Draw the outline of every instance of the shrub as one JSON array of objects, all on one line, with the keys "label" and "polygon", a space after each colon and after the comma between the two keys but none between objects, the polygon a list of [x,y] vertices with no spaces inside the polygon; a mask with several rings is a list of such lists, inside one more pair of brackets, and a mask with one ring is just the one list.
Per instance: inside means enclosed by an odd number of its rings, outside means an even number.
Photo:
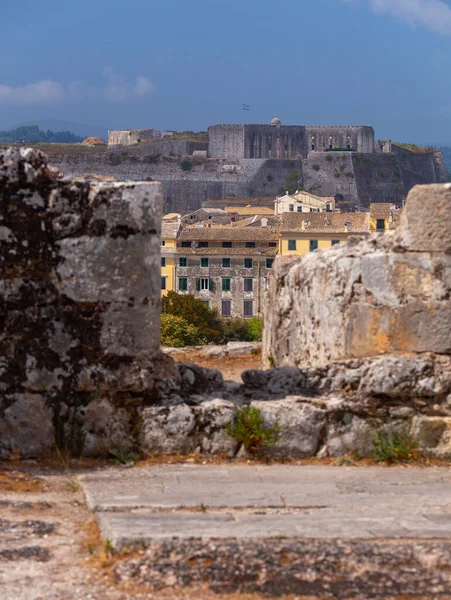
[{"label": "shrub", "polygon": [[116,166],[122,163],[123,158],[122,157],[120,154],[111,154],[108,159],[110,164],[114,166]]},{"label": "shrub", "polygon": [[380,461],[389,463],[398,462],[409,462],[419,456],[418,445],[418,440],[410,434],[410,432],[405,428],[399,431],[389,431],[381,430],[377,431],[375,436],[372,442],[373,448],[372,456]]},{"label": "shrub", "polygon": [[226,343],[232,341],[251,341],[248,336],[249,336],[248,327],[248,321],[243,318],[231,318],[222,320],[223,336],[222,343]]},{"label": "shrub", "polygon": [[167,314],[161,314],[161,328],[160,333],[162,345],[172,347],[180,347],[200,345],[204,342],[203,341],[199,331],[195,326],[189,323],[183,318],[179,316]]},{"label": "shrub", "polygon": [[152,180],[154,179],[150,176],[146,178],[145,181],[150,182],[154,181]]},{"label": "shrub", "polygon": [[301,175],[297,171],[293,170],[286,176],[285,185],[285,190],[286,192],[287,190],[289,194],[295,193],[294,192],[299,189],[299,182]]},{"label": "shrub", "polygon": [[249,341],[253,341],[258,342],[262,340],[263,324],[263,319],[255,316],[247,321],[247,328],[246,326]]},{"label": "shrub", "polygon": [[333,158],[332,155],[328,154],[328,156],[327,154],[325,158],[327,160],[325,161],[332,162]]},{"label": "shrub", "polygon": [[189,171],[192,169],[193,165],[193,164],[191,161],[187,160],[183,160],[180,164],[181,169],[184,171]]},{"label": "shrub", "polygon": [[312,164],[312,169],[317,172],[320,170],[320,165],[318,164],[314,164],[313,166]]},{"label": "shrub", "polygon": [[252,454],[259,454],[264,448],[275,444],[281,437],[280,432],[281,426],[276,422],[273,426],[269,427],[264,425],[264,421],[260,410],[251,406],[246,406],[236,411],[234,422],[226,425],[225,430],[228,435],[242,443],[247,451]]},{"label": "shrub", "polygon": [[164,313],[181,317],[190,324],[195,326],[199,332],[201,340],[205,343],[220,343],[223,334],[223,330],[221,320],[216,309],[211,309],[200,300],[189,294],[178,294],[173,291],[169,291],[162,299],[162,313]]}]

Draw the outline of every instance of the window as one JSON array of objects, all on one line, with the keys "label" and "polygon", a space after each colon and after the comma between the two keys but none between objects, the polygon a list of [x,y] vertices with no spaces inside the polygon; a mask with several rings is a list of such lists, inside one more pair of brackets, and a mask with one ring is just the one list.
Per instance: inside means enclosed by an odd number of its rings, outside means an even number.
[{"label": "window", "polygon": [[229,300],[222,300],[221,312],[222,316],[226,317],[230,317],[231,315],[231,301]]},{"label": "window", "polygon": [[340,243],[340,240],[333,239],[331,242],[331,244],[332,246]]},{"label": "window", "polygon": [[204,268],[207,268],[209,265],[209,261],[208,257],[201,257],[200,262],[200,266]]},{"label": "window", "polygon": [[271,269],[273,265],[274,259],[272,258],[266,258],[266,269]]},{"label": "window", "polygon": [[188,266],[188,262],[187,257],[179,257],[179,267],[186,267]]},{"label": "window", "polygon": [[181,247],[186,248],[190,248],[191,246],[191,242],[189,241],[182,241],[181,246]]},{"label": "window", "polygon": [[298,213],[302,213],[302,205],[298,205],[297,207],[297,211]]},{"label": "window", "polygon": [[315,149],[315,144],[312,144],[311,148],[313,152]]},{"label": "window", "polygon": [[161,267],[166,267],[166,259],[165,257],[161,257]]},{"label": "window", "polygon": [[222,242],[222,247],[225,248],[232,248],[232,242]]},{"label": "window", "polygon": [[203,291],[208,290],[209,290],[210,286],[209,285],[209,278],[201,278],[198,280],[199,284],[199,290]]},{"label": "window", "polygon": [[253,290],[253,279],[251,278],[245,278],[244,281],[244,292],[252,292]]},{"label": "window", "polygon": [[244,300],[243,305],[243,314],[245,317],[249,317],[253,316],[253,301],[251,300]]},{"label": "window", "polygon": [[318,240],[310,240],[309,245],[309,251],[312,252],[318,249]]},{"label": "window", "polygon": [[231,266],[231,259],[229,258],[222,258],[222,268],[230,268]]},{"label": "window", "polygon": [[205,241],[201,241],[198,243],[198,247],[201,248],[207,248],[209,245],[209,243]]},{"label": "window", "polygon": [[231,279],[229,278],[222,278],[222,291],[227,292],[231,290]]},{"label": "window", "polygon": [[289,205],[289,210],[290,212],[294,212],[294,205],[292,204]]},{"label": "window", "polygon": [[161,290],[166,290],[166,276],[162,276],[164,277],[161,277]]},{"label": "window", "polygon": [[161,246],[163,246],[163,248],[166,244],[165,240],[161,240]]},{"label": "window", "polygon": [[253,259],[251,258],[244,258],[244,268],[246,268],[251,269],[253,266]]},{"label": "window", "polygon": [[288,250],[291,251],[295,251],[296,249],[296,240],[288,240]]},{"label": "window", "polygon": [[186,277],[179,277],[178,280],[178,287],[179,291],[187,291],[188,289],[188,278]]},{"label": "window", "polygon": [[255,242],[246,242],[245,245],[246,248],[255,248]]},{"label": "window", "polygon": [[377,219],[376,224],[376,231],[385,231],[385,220],[383,219]]},{"label": "window", "polygon": [[277,242],[269,242],[268,246],[271,247],[277,247]]}]

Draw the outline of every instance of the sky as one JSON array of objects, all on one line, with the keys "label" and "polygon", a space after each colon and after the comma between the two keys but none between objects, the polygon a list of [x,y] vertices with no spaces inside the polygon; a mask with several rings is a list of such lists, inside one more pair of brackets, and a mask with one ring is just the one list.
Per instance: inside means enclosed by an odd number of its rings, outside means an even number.
[{"label": "sky", "polygon": [[[373,125],[377,137],[416,143],[451,144],[451,0],[79,0],[72,2],[53,0],[2,2],[2,34],[0,38],[0,130],[25,121],[53,118],[114,129],[152,127],[157,129],[202,130],[215,123],[268,123],[275,116],[285,124],[338,125]],[[250,105],[250,111],[242,111],[242,103]]]}]

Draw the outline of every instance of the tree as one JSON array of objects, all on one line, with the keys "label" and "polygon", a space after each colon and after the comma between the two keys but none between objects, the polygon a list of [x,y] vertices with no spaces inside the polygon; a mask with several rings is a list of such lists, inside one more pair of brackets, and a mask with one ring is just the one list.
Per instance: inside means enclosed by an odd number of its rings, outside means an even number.
[{"label": "tree", "polygon": [[173,291],[169,291],[167,295],[162,298],[162,313],[174,315],[181,317],[187,322],[197,328],[202,339],[206,343],[220,343],[222,336],[222,325],[216,309],[210,309],[205,303],[191,295],[185,294],[178,294]]}]

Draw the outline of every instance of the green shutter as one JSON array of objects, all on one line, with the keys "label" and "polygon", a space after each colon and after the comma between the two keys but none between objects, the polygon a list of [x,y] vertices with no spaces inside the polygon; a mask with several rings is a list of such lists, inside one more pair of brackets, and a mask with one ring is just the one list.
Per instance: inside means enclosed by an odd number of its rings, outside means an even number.
[{"label": "green shutter", "polygon": [[200,280],[198,277],[196,280],[196,291],[200,291]]}]

